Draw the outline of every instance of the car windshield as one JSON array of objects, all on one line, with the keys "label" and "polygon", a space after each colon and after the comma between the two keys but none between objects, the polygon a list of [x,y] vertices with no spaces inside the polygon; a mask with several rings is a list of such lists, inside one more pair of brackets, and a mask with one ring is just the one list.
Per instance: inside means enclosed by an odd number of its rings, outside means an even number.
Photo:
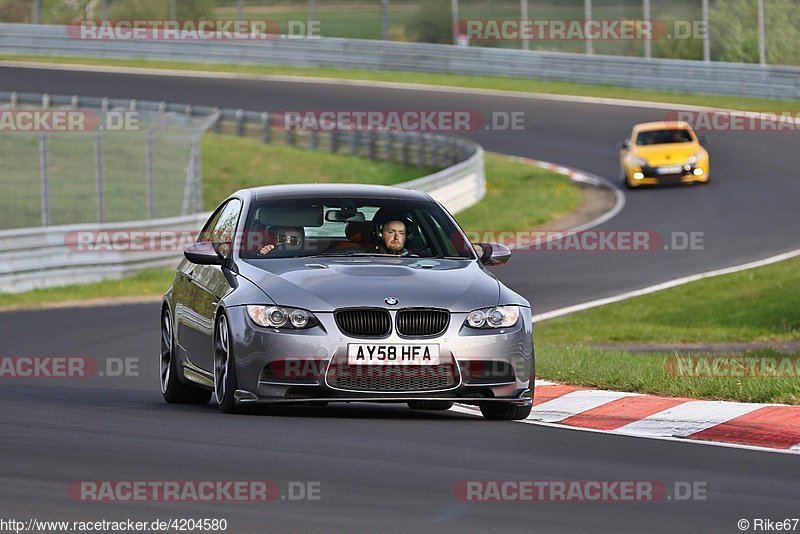
[{"label": "car windshield", "polygon": [[391,256],[466,259],[475,259],[474,249],[461,230],[437,203],[429,201],[399,201],[395,199],[323,198],[253,201],[246,218],[243,235],[240,241],[240,257],[244,259],[270,259],[336,256]]},{"label": "car windshield", "polygon": [[636,139],[636,145],[639,146],[659,144],[678,143],[688,143],[694,141],[689,131],[685,129],[664,129],[662,130],[653,130],[640,132]]}]

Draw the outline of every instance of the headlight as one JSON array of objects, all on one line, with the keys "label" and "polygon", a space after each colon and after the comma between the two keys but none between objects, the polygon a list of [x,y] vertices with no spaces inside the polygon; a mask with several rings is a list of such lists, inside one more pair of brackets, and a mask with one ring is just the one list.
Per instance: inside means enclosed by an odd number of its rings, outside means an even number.
[{"label": "headlight", "polygon": [[688,158],[687,163],[687,164],[691,165],[695,165],[703,155],[703,153],[702,152],[698,152],[694,154],[693,154]]},{"label": "headlight", "polygon": [[465,325],[474,328],[485,329],[511,327],[517,323],[519,316],[519,306],[499,306],[492,308],[487,308],[475,310],[470,313],[465,321]]},{"label": "headlight", "polygon": [[250,317],[255,323],[261,326],[273,328],[279,328],[300,329],[309,328],[318,324],[318,321],[314,315],[306,310],[277,306],[268,306],[248,305],[247,310]]},{"label": "headlight", "polygon": [[643,158],[632,156],[631,158],[631,162],[635,165],[642,167],[643,166],[647,166],[648,164],[647,160]]}]

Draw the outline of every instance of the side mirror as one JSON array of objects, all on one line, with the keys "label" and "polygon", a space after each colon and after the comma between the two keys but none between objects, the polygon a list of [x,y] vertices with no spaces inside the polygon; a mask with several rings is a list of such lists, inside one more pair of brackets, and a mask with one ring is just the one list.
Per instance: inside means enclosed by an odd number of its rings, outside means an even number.
[{"label": "side mirror", "polygon": [[709,142],[707,137],[703,136],[699,136],[698,139],[700,145],[705,147],[706,146],[707,146]]},{"label": "side mirror", "polygon": [[230,248],[229,244],[221,242],[212,242],[204,241],[191,244],[184,250],[184,256],[192,263],[200,265],[224,265],[226,262],[225,251],[225,247]]},{"label": "side mirror", "polygon": [[473,244],[479,256],[479,261],[486,266],[493,266],[505,264],[510,258],[512,254],[511,250],[504,245],[496,243],[475,243]]},{"label": "side mirror", "polygon": [[631,147],[630,140],[628,139],[623,140],[625,141],[620,142],[617,146],[618,150],[629,150]]}]

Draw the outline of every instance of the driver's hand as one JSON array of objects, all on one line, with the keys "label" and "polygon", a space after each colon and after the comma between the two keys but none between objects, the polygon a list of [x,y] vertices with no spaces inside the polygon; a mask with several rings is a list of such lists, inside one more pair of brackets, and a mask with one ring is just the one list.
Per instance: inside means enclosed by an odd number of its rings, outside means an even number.
[{"label": "driver's hand", "polygon": [[259,255],[264,255],[268,253],[274,249],[276,245],[269,244],[267,245],[266,245],[259,251]]}]

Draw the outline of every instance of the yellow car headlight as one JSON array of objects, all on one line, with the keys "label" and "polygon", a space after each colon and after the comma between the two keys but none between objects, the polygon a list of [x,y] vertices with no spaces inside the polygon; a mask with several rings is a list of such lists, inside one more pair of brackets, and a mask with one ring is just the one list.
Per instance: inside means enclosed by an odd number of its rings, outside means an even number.
[{"label": "yellow car headlight", "polygon": [[692,165],[693,165],[697,164],[704,155],[704,153],[702,152],[698,152],[693,154],[687,159],[687,164]]}]

